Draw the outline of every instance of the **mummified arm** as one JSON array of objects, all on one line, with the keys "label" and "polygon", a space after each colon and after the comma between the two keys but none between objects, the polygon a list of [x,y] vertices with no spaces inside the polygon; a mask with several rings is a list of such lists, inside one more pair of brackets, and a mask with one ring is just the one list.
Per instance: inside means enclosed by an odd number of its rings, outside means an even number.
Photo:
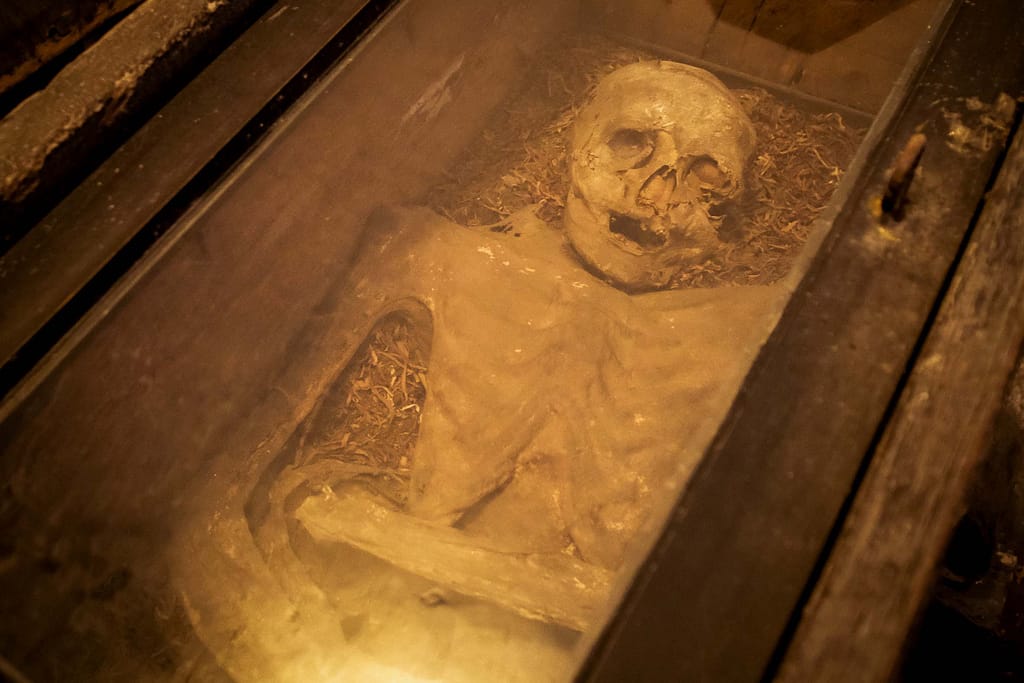
[{"label": "mummified arm", "polygon": [[529,618],[547,621],[583,631],[595,624],[608,599],[613,573],[564,554],[519,553],[506,550],[492,540],[473,536],[454,528],[422,520],[393,510],[357,487],[347,487],[339,492],[307,498],[296,512],[296,517],[318,542],[347,544],[362,549],[395,565],[465,595],[483,599]]},{"label": "mummified arm", "polygon": [[225,669],[237,680],[311,681],[345,679],[338,674],[363,656],[354,648],[339,647],[346,639],[330,599],[310,578],[291,547],[287,518],[304,496],[321,481],[374,476],[382,468],[372,462],[314,464],[317,447],[330,440],[334,403],[347,400],[344,374],[363,342],[382,319],[398,317],[408,320],[410,333],[430,339],[430,318],[411,286],[416,274],[402,263],[409,248],[419,237],[416,220],[389,220],[386,212],[369,222],[357,254],[288,350],[287,364],[274,379],[274,392],[251,415],[251,424],[268,433],[258,441],[245,441],[246,451],[227,451],[210,464],[212,474],[203,484],[205,493],[194,495],[195,507],[180,527],[173,572],[196,632]]}]

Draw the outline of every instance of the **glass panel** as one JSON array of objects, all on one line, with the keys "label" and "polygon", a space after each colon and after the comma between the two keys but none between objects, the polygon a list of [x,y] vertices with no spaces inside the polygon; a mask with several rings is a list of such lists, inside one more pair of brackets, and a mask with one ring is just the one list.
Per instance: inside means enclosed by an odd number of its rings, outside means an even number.
[{"label": "glass panel", "polygon": [[[804,11],[802,2],[646,1],[405,2],[280,124],[270,138],[181,223],[131,287],[4,422],[1,568],[5,590],[3,646],[13,663],[40,680],[94,679],[543,681],[567,679],[651,546],[795,287],[859,146],[938,2],[819,3],[830,11]],[[753,9],[774,6],[775,22]]]}]

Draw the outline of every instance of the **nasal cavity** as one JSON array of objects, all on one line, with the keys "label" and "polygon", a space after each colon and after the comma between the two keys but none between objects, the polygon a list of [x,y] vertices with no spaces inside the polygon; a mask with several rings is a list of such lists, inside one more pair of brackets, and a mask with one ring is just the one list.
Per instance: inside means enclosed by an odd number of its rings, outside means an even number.
[{"label": "nasal cavity", "polygon": [[652,174],[644,183],[639,192],[638,203],[652,205],[660,210],[667,207],[676,189],[676,174],[675,169],[665,164]]}]

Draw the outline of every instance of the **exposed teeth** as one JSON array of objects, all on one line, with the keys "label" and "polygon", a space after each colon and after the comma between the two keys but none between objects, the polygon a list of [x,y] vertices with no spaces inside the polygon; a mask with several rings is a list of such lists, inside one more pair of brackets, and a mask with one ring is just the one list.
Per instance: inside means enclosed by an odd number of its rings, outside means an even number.
[{"label": "exposed teeth", "polygon": [[658,250],[667,243],[667,231],[664,227],[659,225],[651,229],[650,224],[645,224],[634,218],[620,214],[611,213],[608,230],[627,246],[635,247],[634,251]]}]

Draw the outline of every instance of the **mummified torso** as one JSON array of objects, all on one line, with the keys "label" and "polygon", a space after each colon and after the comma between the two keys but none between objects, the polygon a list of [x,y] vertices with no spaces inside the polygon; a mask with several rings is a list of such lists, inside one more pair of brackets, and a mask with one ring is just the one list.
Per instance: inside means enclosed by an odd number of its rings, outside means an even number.
[{"label": "mummified torso", "polygon": [[[758,350],[779,316],[786,292],[781,286],[666,291],[678,269],[699,262],[721,244],[718,230],[742,191],[753,142],[750,125],[730,93],[709,74],[668,62],[634,64],[607,76],[578,124],[564,226],[547,226],[527,211],[510,218],[500,232],[457,225],[424,208],[380,210],[370,219],[350,265],[317,317],[309,345],[291,368],[294,409],[249,459],[252,476],[183,543],[189,550],[177,573],[197,631],[238,679],[304,681],[358,678],[381,657],[406,661],[409,619],[440,640],[464,628],[473,641],[489,635],[495,622],[536,646],[555,643],[550,624],[581,633],[601,622],[615,583],[651,540],[709,442]],[[397,407],[422,411],[412,450],[365,463],[344,457],[351,381],[365,341],[397,314],[411,330],[417,367],[425,368],[426,390],[419,403]],[[421,651],[423,666],[439,665],[434,640]],[[370,558],[372,571],[352,570]],[[494,611],[479,622],[481,604]]]},{"label": "mummified torso", "polygon": [[428,391],[413,461],[407,513],[503,539],[510,548],[524,552],[571,551],[587,562],[618,568],[626,547],[648,520],[652,505],[674,494],[695,463],[701,433],[732,394],[734,382],[767,331],[775,288],[674,291],[629,296],[583,270],[559,232],[540,226],[517,233],[498,234],[459,227],[424,210],[405,210],[378,217],[351,275],[352,307],[373,319],[405,299],[421,301],[433,315]]}]

